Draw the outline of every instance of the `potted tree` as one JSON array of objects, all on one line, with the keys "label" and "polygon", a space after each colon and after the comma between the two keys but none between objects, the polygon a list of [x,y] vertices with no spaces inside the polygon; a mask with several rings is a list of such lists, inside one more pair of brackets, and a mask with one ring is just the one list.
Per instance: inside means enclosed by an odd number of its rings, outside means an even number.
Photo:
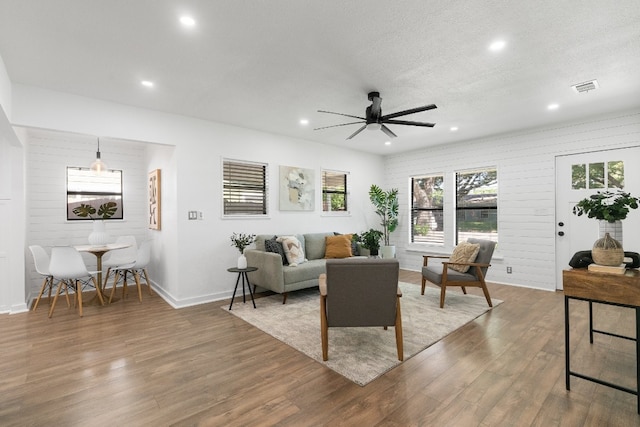
[{"label": "potted tree", "polygon": [[[600,227],[600,238],[594,244],[592,252],[593,259],[597,264],[608,265],[617,265],[621,264],[624,257],[622,242],[622,225],[621,221],[626,218],[631,209],[638,209],[640,199],[632,196],[628,193],[621,190],[616,191],[618,192],[605,191],[594,194],[578,202],[573,208],[573,213],[578,216],[587,215],[587,217],[599,220]],[[606,259],[608,255],[611,260]]]},{"label": "potted tree", "polygon": [[361,254],[368,256],[377,256],[379,252],[380,246],[380,240],[383,236],[382,231],[371,229],[360,234],[354,234],[351,239],[362,247]]},{"label": "potted tree", "polygon": [[386,191],[374,184],[370,187],[369,194],[370,199],[376,210],[376,214],[380,217],[381,221],[380,225],[383,227],[384,246],[381,247],[381,254],[382,258],[395,258],[395,246],[390,245],[390,234],[398,227],[398,211],[399,207],[398,198],[398,189],[396,188]]}]

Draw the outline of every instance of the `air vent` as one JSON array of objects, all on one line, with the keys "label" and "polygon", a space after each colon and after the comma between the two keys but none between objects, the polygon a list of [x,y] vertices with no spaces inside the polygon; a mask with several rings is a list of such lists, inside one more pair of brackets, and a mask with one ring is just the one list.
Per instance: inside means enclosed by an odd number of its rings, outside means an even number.
[{"label": "air vent", "polygon": [[597,80],[591,80],[593,81],[589,81],[577,84],[571,86],[573,90],[577,92],[578,93],[587,92],[591,90],[595,90],[599,88],[599,86]]}]

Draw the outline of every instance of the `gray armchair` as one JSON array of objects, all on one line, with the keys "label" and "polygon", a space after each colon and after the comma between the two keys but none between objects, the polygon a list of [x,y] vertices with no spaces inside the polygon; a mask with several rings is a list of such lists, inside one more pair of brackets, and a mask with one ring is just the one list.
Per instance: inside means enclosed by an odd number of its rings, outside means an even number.
[{"label": "gray armchair", "polygon": [[[460,286],[464,294],[466,294],[466,287],[477,287],[481,288],[489,306],[492,307],[491,298],[485,282],[485,278],[497,242],[486,240],[469,238],[467,242],[479,244],[480,248],[474,262],[453,262],[443,261],[441,265],[429,265],[428,262],[430,258],[450,258],[446,256],[424,256],[422,271],[422,296],[425,291],[426,281],[433,283],[441,288],[440,303],[440,308],[444,307],[445,296],[447,287],[456,286]],[[453,265],[460,265],[469,266],[469,270],[463,273],[455,270],[450,267]]]},{"label": "gray armchair", "polygon": [[361,327],[382,326],[385,330],[389,326],[395,326],[396,343],[399,361],[403,361],[403,345],[400,303],[401,292],[398,286],[399,272],[399,262],[394,259],[327,259],[326,264],[326,274],[321,274],[319,278],[321,311],[321,332],[323,360],[328,360],[328,327]]}]

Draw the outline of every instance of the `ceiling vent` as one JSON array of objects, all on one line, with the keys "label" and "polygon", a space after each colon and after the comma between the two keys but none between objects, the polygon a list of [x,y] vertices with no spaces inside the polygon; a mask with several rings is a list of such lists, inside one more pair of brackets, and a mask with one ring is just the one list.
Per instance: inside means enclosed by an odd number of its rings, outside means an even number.
[{"label": "ceiling vent", "polygon": [[593,80],[577,84],[571,86],[574,91],[578,93],[580,93],[587,92],[591,90],[595,90],[599,88],[599,85],[596,79]]}]

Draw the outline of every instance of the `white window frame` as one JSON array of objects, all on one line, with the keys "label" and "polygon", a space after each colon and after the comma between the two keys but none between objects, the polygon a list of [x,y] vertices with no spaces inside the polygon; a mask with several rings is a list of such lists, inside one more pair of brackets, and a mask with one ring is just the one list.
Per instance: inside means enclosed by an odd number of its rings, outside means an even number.
[{"label": "white window frame", "polygon": [[[321,197],[322,215],[325,216],[351,216],[350,204],[351,206],[350,187],[350,172],[326,168],[322,168],[320,176]],[[346,181],[345,196],[346,210],[333,211],[331,210],[325,210],[324,197],[325,197],[324,188],[324,176],[325,172],[329,173],[340,174],[344,175]],[[329,206],[330,209],[330,203]]]},{"label": "white window frame", "polygon": [[[269,214],[269,168],[267,163],[255,162],[243,160],[227,158],[221,158],[221,190],[222,194],[221,201],[222,205],[221,208],[222,218],[226,219],[243,218],[267,218]],[[243,212],[231,213],[226,213],[226,200],[229,187],[225,175],[227,168],[227,164],[244,165],[249,167],[262,168],[263,172],[262,193],[261,191],[263,209],[261,213],[253,213],[248,210]],[[255,188],[251,189],[247,191],[255,191]]]}]

